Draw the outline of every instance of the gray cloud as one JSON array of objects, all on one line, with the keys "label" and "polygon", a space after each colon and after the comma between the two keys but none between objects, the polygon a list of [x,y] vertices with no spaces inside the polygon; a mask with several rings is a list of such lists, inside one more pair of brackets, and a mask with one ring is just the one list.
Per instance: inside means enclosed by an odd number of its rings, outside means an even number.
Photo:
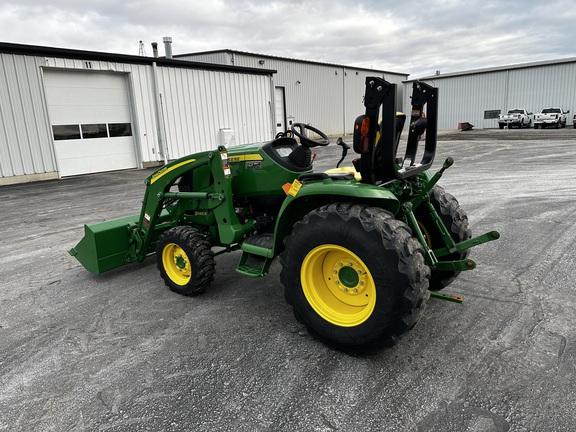
[{"label": "gray cloud", "polygon": [[0,41],[130,54],[138,54],[138,40],[145,41],[147,53],[151,54],[150,41],[160,42],[165,35],[172,35],[174,54],[227,48],[238,50],[408,73],[417,77],[439,70],[445,73],[486,67],[576,56],[576,44],[571,36],[576,13],[571,2],[524,0],[520,3],[477,1],[432,0],[425,2],[404,2],[373,0],[347,0],[331,1],[195,0],[184,2],[173,0],[117,1],[103,0],[89,4],[72,0],[53,0],[48,4],[41,0],[5,0],[0,6]]}]

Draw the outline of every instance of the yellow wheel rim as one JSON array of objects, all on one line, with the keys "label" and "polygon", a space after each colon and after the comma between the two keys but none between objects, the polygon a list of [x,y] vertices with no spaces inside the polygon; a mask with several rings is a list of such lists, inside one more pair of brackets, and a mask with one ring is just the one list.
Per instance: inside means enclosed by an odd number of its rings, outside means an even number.
[{"label": "yellow wheel rim", "polygon": [[315,248],[308,253],[303,261],[301,269],[301,281],[304,294],[309,304],[322,318],[335,325],[345,327],[353,327],[361,324],[370,317],[374,309],[376,301],[376,288],[372,275],[362,260],[356,255],[347,249],[338,245],[326,244]]},{"label": "yellow wheel rim", "polygon": [[425,226],[421,221],[418,221],[418,226],[419,226],[421,230],[425,240],[428,247],[428,248],[432,249],[432,242],[431,237],[429,232]]},{"label": "yellow wheel rim", "polygon": [[189,258],[183,249],[178,245],[174,243],[169,243],[164,248],[162,252],[162,263],[168,277],[176,284],[184,286],[190,281],[192,275],[192,271]]}]

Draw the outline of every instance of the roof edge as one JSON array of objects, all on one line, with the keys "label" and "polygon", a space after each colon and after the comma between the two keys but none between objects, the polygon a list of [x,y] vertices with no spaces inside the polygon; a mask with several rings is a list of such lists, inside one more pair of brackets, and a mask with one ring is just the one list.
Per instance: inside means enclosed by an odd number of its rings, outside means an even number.
[{"label": "roof edge", "polygon": [[20,44],[12,43],[0,42],[0,53],[50,57],[57,57],[84,60],[94,60],[109,61],[121,63],[138,64],[154,64],[183,68],[192,68],[196,69],[229,72],[234,72],[261,75],[271,75],[276,73],[276,70],[225,65],[174,59],[169,59],[162,57],[150,57],[113,53],[81,50],[53,47]]},{"label": "roof edge", "polygon": [[217,50],[202,51],[175,55],[172,57],[181,57],[197,55],[215,54],[224,53],[231,53],[254,56],[264,58],[273,59],[303,63],[337,67],[354,69],[379,73],[402,75],[407,77],[411,74],[406,73],[360,67],[354,66],[323,62],[310,60],[299,59],[258,53],[229,49],[219,49]]},{"label": "roof edge", "polygon": [[539,67],[543,67],[576,62],[576,57],[568,57],[563,59],[547,60],[534,62],[522,63],[484,68],[469,70],[465,71],[445,73],[445,74],[440,73],[433,75],[425,76],[404,81],[406,83],[411,82],[454,77],[461,76],[481,74],[511,70],[515,70]]}]

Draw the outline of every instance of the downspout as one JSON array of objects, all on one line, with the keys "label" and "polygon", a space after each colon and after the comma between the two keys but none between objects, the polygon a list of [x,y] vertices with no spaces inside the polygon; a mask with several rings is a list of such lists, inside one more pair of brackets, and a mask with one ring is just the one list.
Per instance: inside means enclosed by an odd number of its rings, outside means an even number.
[{"label": "downspout", "polygon": [[153,84],[154,100],[154,108],[157,126],[157,131],[159,151],[163,158],[164,164],[168,164],[168,154],[166,146],[164,137],[163,124],[163,119],[161,107],[160,94],[158,90],[158,82],[157,63],[152,61]]},{"label": "downspout", "polygon": [[506,73],[505,87],[504,98],[504,113],[506,113],[507,112],[509,108],[508,106],[509,86],[509,70],[507,70]]},{"label": "downspout", "polygon": [[275,92],[275,84],[273,74],[270,74],[269,77],[270,77],[271,99],[270,107],[271,113],[271,139],[274,139],[276,135],[276,123]]}]

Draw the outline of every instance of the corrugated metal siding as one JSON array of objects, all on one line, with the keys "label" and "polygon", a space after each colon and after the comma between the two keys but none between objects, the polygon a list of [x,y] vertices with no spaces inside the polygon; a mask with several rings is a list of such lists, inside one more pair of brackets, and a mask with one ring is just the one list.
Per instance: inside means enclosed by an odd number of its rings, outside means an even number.
[{"label": "corrugated metal siding", "polygon": [[[0,178],[50,173],[55,176],[58,170],[41,71],[45,68],[63,70],[102,71],[127,74],[128,78],[133,129],[140,166],[144,163],[164,161],[159,136],[168,143],[168,158],[173,158],[214,147],[219,144],[219,128],[230,128],[234,130],[236,144],[268,140],[274,136],[272,117],[272,82],[270,76],[241,73],[166,67],[157,67],[158,90],[155,83],[154,68],[151,64],[136,64],[8,54],[2,53],[0,57]],[[163,103],[158,114],[155,110],[157,91],[161,94],[157,99]]]},{"label": "corrugated metal siding", "polygon": [[130,65],[130,73],[128,74],[129,90],[131,94],[132,103],[132,117],[137,147],[137,157],[143,162],[155,162],[163,160],[163,156],[159,145],[158,128],[154,107],[155,101],[154,80],[152,67],[145,65]]},{"label": "corrugated metal siding", "polygon": [[239,53],[233,53],[234,65],[246,67],[257,67],[277,70],[274,80],[275,86],[285,87],[286,116],[294,118],[296,122],[301,122],[309,124],[329,134],[343,134],[343,124],[344,110],[343,106],[344,76],[342,68],[288,61],[280,59],[266,58],[263,65],[258,62],[263,59],[256,56],[252,56]]},{"label": "corrugated metal siding", "polygon": [[[274,80],[275,86],[285,88],[286,117],[295,117],[296,122],[308,123],[330,135],[345,134],[352,133],[355,118],[364,112],[363,97],[366,76],[383,76],[382,71],[370,71],[348,67],[329,65],[262,56],[254,54],[238,52],[196,53],[178,58],[184,60],[199,61],[222,64],[232,64],[236,66],[272,69],[277,71]],[[398,85],[397,110],[402,108],[402,83],[408,75],[387,73],[383,78]]]},{"label": "corrugated metal siding", "polygon": [[228,128],[233,130],[236,144],[264,141],[272,138],[271,88],[270,77],[254,75],[174,68],[158,67],[159,90],[162,96],[162,116],[170,160],[198,151],[212,149],[220,144],[220,130]]},{"label": "corrugated metal siding", "polygon": [[[526,68],[494,71],[475,74],[470,74],[422,80],[439,88],[439,130],[447,130],[456,129],[459,122],[470,122],[478,128],[497,128],[498,124],[496,119],[484,119],[484,112],[488,110],[499,110],[503,113],[512,108],[521,108],[535,113],[546,107],[560,107],[573,113],[576,106],[576,62]],[[405,83],[404,94],[404,110],[408,110],[413,82]],[[572,116],[568,115],[568,124],[572,124]]]},{"label": "corrugated metal siding", "polygon": [[[200,62],[211,63],[225,65],[235,65],[231,57],[228,53],[224,52],[220,52],[218,53],[209,53],[203,54],[193,55],[193,60],[191,57],[190,60]],[[183,56],[179,56],[178,59],[188,59],[188,54]],[[260,67],[259,65],[255,67]]]},{"label": "corrugated metal siding", "polygon": [[[478,128],[491,127],[497,127],[495,120],[484,121],[484,110],[490,110],[501,109],[506,93],[506,72],[499,72],[493,74],[478,76],[473,84],[467,77],[455,77],[451,79],[445,79],[425,80],[424,82],[439,88],[439,95],[438,126],[439,130],[452,130],[457,128],[459,122],[470,122]],[[412,92],[412,83],[408,83],[404,91],[404,111],[409,113],[411,108],[410,99]]]},{"label": "corrugated metal siding", "polygon": [[43,98],[42,82],[40,76],[40,68],[44,63],[44,59],[39,57],[30,57],[8,54],[0,54],[0,177],[8,177],[33,174],[47,173],[56,171],[56,160],[52,144],[51,130],[48,121],[47,107]]},{"label": "corrugated metal siding", "polygon": [[509,72],[509,89],[508,104],[504,109],[517,108],[524,108],[530,111],[539,112],[542,108],[551,107],[558,107],[573,110],[576,105],[576,63],[570,64],[561,64],[531,69],[514,70]]}]

